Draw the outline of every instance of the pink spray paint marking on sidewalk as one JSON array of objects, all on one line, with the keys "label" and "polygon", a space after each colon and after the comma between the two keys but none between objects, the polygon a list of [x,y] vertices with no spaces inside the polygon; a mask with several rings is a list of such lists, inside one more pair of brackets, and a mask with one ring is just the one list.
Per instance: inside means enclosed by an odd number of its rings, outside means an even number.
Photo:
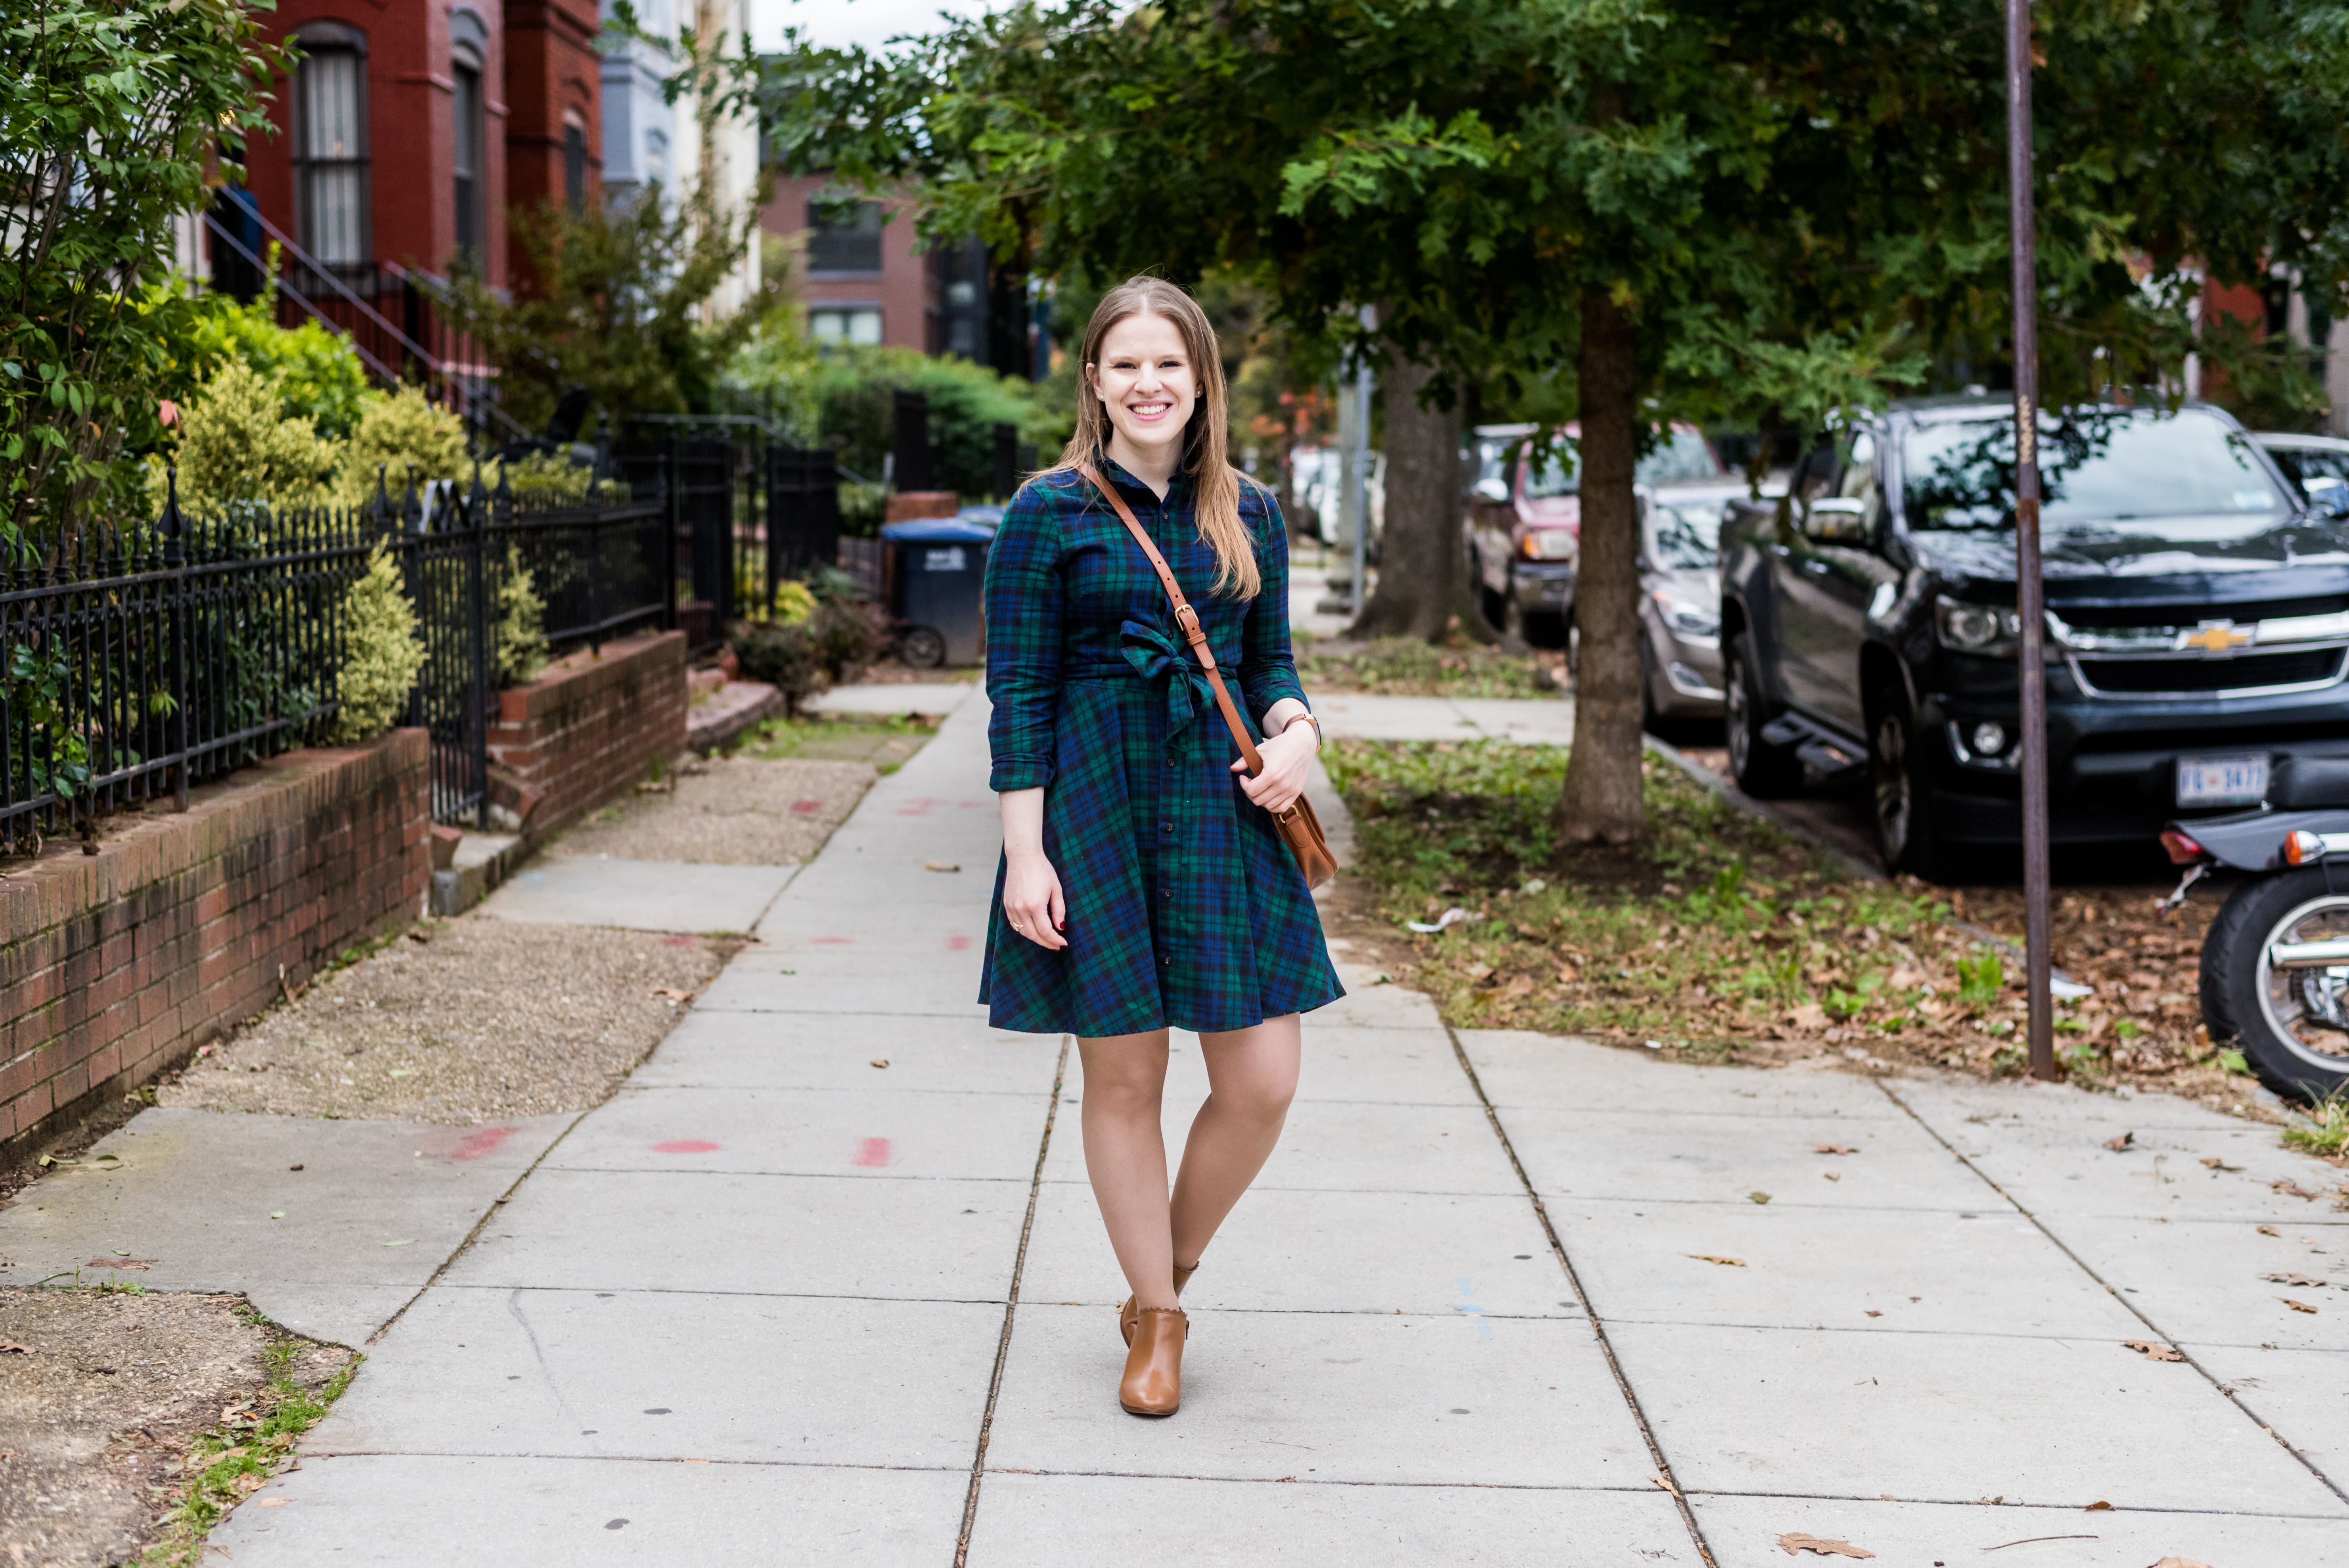
[{"label": "pink spray paint marking on sidewalk", "polygon": [[700,1140],[685,1139],[666,1141],[651,1145],[653,1151],[667,1154],[694,1154],[713,1152],[719,1150],[720,1145],[715,1142]]},{"label": "pink spray paint marking on sidewalk", "polygon": [[450,1154],[449,1158],[457,1161],[470,1161],[481,1158],[496,1150],[508,1139],[520,1130],[512,1127],[481,1129],[465,1138]]},{"label": "pink spray paint marking on sidewalk", "polygon": [[891,1140],[885,1138],[865,1138],[861,1140],[858,1152],[852,1162],[858,1167],[883,1168],[891,1164],[892,1156]]}]

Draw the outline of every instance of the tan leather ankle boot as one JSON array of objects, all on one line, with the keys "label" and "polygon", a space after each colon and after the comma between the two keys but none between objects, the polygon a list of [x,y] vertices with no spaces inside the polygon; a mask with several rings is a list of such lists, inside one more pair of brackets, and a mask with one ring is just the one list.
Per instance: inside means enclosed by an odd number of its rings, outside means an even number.
[{"label": "tan leather ankle boot", "polygon": [[[1119,1312],[1120,1327],[1124,1343],[1130,1347],[1133,1341],[1137,1319],[1137,1308],[1136,1298],[1130,1295],[1121,1305]],[[1173,1284],[1178,1298],[1188,1281],[1195,1273],[1200,1264],[1195,1264],[1187,1267],[1177,1264],[1173,1267]]]},{"label": "tan leather ankle boot", "polygon": [[1123,1409],[1138,1416],[1161,1417],[1175,1414],[1181,1404],[1181,1361],[1187,1333],[1187,1317],[1179,1308],[1140,1308],[1137,1325],[1120,1386],[1119,1398]]}]

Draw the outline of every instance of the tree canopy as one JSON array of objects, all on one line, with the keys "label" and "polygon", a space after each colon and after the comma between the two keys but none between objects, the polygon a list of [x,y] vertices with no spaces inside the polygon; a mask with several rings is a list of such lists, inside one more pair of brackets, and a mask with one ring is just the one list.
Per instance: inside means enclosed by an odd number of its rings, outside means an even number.
[{"label": "tree canopy", "polygon": [[116,459],[160,437],[155,390],[191,325],[189,299],[171,277],[173,221],[205,204],[217,140],[265,129],[262,96],[273,74],[291,68],[284,53],[264,46],[254,9],[234,0],[12,0],[0,25],[0,535],[20,538],[74,525],[90,509],[129,503],[138,493],[139,469]]},{"label": "tree canopy", "polygon": [[[1433,403],[1573,366],[1584,449],[1578,734],[1561,814],[1568,836],[1621,840],[1640,832],[1633,461],[1643,432],[1676,413],[1804,425],[1921,381],[1934,356],[1994,372],[2003,352],[2007,249],[2002,34],[1997,0],[1833,0],[1794,7],[1716,0],[1180,0],[1127,12],[1108,0],[1032,3],[884,53],[802,54],[777,63],[763,91],[772,141],[787,163],[864,186],[911,184],[931,234],[978,233],[1047,270],[1155,271],[1186,281],[1225,265],[1261,278],[1292,327],[1344,342],[1361,338],[1354,306],[1380,306],[1374,348],[1423,374],[1403,381]],[[2349,169],[2349,10],[2312,0],[2050,0],[2039,7],[2034,129],[2046,393],[2156,380],[2194,341],[2186,304],[2201,274],[2251,281],[2288,265],[2327,299],[2340,294]],[[1456,506],[1399,520],[1391,503],[1381,596],[1410,601],[1413,630],[1439,630],[1458,555]],[[2242,356],[2248,344],[2205,338],[2199,346]]]}]

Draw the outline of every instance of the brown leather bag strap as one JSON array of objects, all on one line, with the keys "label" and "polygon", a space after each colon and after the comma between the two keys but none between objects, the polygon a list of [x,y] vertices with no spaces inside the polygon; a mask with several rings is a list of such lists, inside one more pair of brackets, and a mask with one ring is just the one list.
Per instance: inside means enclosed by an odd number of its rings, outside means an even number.
[{"label": "brown leather bag strap", "polygon": [[1252,777],[1261,773],[1264,764],[1223,682],[1206,636],[1193,606],[1188,603],[1167,562],[1125,501],[1089,463],[1079,463],[1076,471],[1103,495],[1147,557],[1172,603],[1176,623],[1207,677],[1223,717]]}]

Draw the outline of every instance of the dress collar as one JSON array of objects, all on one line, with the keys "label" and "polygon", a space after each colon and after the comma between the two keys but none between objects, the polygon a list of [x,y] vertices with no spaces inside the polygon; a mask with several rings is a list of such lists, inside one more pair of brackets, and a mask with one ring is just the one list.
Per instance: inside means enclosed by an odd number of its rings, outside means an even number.
[{"label": "dress collar", "polygon": [[[1102,475],[1112,483],[1139,491],[1155,502],[1158,499],[1156,492],[1109,457],[1104,449],[1096,453],[1096,464]],[[1188,496],[1192,476],[1179,469],[1170,480],[1164,502],[1171,504]]]}]

